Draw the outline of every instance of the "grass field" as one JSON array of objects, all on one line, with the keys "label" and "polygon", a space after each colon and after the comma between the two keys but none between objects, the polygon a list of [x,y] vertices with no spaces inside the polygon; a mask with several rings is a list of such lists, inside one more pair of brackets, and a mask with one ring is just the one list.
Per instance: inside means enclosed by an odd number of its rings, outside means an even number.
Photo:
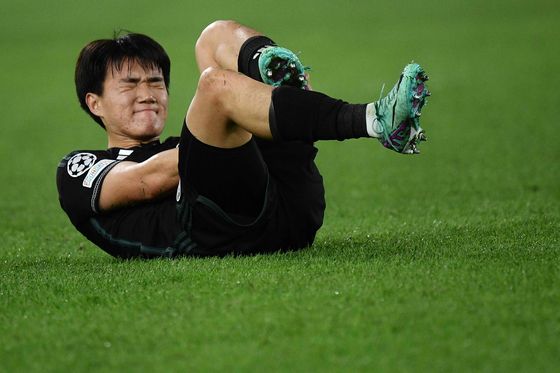
[{"label": "grass field", "polygon": [[[50,2],[21,0],[3,4],[0,19],[0,127],[0,372],[172,372],[176,371],[259,372],[554,372],[560,371],[560,149],[556,132],[560,115],[557,35],[560,10],[552,1],[398,1],[373,3],[369,1],[210,1],[161,4],[145,1]],[[198,80],[193,50],[199,31],[215,19],[234,19],[265,32],[279,43],[299,52],[304,63],[313,66],[313,89],[357,103],[376,100],[384,82],[388,93],[407,61],[418,61],[430,75],[429,87],[433,94],[421,118],[430,141],[421,145],[422,155],[408,158],[386,150],[372,140],[320,143],[317,162],[325,179],[328,205],[324,224],[313,247],[301,252],[242,258],[121,261],[104,254],[75,231],[58,204],[54,175],[58,161],[71,150],[106,148],[106,136],[79,108],[73,86],[73,68],[80,48],[93,39],[110,37],[115,27],[150,34],[166,48],[172,60],[170,114],[165,136],[177,135]]]}]

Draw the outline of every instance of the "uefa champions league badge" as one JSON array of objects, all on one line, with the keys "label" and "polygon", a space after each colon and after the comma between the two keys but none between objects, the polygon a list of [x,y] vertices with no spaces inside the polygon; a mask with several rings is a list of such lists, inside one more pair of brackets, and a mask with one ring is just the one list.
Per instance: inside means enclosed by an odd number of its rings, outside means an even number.
[{"label": "uefa champions league badge", "polygon": [[97,158],[94,154],[88,153],[80,153],[75,155],[68,161],[67,168],[68,174],[72,177],[76,178],[82,175],[90,169],[94,164]]}]

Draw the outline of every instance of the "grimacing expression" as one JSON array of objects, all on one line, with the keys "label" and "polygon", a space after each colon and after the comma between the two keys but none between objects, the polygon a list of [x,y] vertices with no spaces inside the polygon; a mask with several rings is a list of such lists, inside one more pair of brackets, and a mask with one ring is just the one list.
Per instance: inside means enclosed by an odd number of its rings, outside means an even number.
[{"label": "grimacing expression", "polygon": [[162,72],[158,68],[145,69],[137,63],[125,61],[120,70],[109,67],[103,86],[103,93],[99,96],[88,93],[89,98],[88,105],[93,113],[101,118],[108,132],[118,137],[146,142],[158,139],[162,132],[167,118],[168,110],[168,93]]}]

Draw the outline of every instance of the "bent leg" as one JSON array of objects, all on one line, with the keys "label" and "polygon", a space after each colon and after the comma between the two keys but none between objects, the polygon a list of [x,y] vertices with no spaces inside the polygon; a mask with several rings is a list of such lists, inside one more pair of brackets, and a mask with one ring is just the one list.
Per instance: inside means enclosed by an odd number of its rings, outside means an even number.
[{"label": "bent leg", "polygon": [[287,49],[278,47],[274,41],[257,31],[242,25],[234,21],[216,21],[210,25],[203,31],[196,44],[196,57],[199,69],[201,73],[209,67],[215,66],[239,72],[256,80],[273,86],[286,85],[295,86],[306,90],[310,90],[308,73],[304,73],[307,67],[303,66],[297,56]]},{"label": "bent leg", "polygon": [[205,70],[201,76],[197,90],[186,116],[186,122],[189,129],[196,138],[207,145],[224,148],[231,148],[238,147],[248,142],[253,135],[265,139],[272,139],[269,123],[269,109],[273,87],[263,84],[235,72],[216,67],[212,67]]},{"label": "bent leg", "polygon": [[200,78],[198,88],[187,114],[186,122],[189,129],[196,138],[206,144],[223,148],[234,148],[247,143],[253,135],[263,139],[286,141],[300,140],[309,143],[320,140],[343,139],[369,136],[366,129],[366,104],[351,105],[346,102],[332,98],[318,92],[302,90],[298,88],[283,86],[275,88],[256,81],[238,73],[216,67],[212,67],[204,71]]},{"label": "bent leg", "polygon": [[234,71],[238,71],[238,57],[241,47],[246,40],[254,36],[262,36],[263,34],[257,31],[242,25],[235,21],[216,21],[208,26],[204,29],[196,44],[195,52],[198,66],[201,73],[210,67],[215,66]]},{"label": "bent leg", "polygon": [[[255,220],[261,211],[264,203],[266,187],[268,179],[267,168],[254,140],[234,149],[226,149],[215,147],[202,143],[193,136],[187,127],[183,127],[179,151],[179,170],[182,186],[189,186],[202,196],[210,200],[223,210],[230,218],[239,223],[249,223]],[[182,193],[190,193],[183,189]]]}]

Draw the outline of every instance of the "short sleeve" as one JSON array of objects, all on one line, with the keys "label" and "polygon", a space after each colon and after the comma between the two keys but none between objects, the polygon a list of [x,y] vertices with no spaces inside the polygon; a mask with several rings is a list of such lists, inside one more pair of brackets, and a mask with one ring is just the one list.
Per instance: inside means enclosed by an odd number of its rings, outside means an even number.
[{"label": "short sleeve", "polygon": [[58,164],[57,173],[57,186],[61,206],[75,226],[85,219],[98,214],[98,203],[102,182],[109,171],[120,162],[110,158],[110,153],[106,151],[76,151],[64,157],[62,161]]}]

